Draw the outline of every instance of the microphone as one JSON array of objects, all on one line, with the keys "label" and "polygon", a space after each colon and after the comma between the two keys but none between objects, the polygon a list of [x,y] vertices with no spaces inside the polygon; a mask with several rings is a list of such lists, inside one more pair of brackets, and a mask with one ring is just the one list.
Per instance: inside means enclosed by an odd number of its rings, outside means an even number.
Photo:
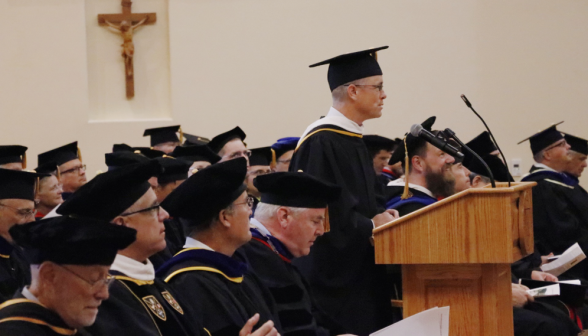
[{"label": "microphone", "polygon": [[490,179],[492,188],[496,188],[495,181],[494,177],[491,170],[487,164],[476,152],[472,150],[460,140],[452,130],[448,128],[446,128],[444,132],[449,135],[453,139],[463,148],[464,148],[480,161],[483,165],[488,174],[488,176]]},{"label": "microphone", "polygon": [[[464,94],[463,95],[462,93],[461,98],[463,100],[467,107],[471,109],[477,117],[481,120],[497,148],[503,160],[504,164],[505,165],[509,176],[513,176],[510,173],[508,165],[505,157],[503,153],[493,135],[493,134],[482,117],[478,114],[472,106],[472,105]],[[511,185],[510,178],[508,182],[508,187],[512,186]]]},{"label": "microphone", "polygon": [[437,137],[433,134],[425,129],[419,124],[414,124],[411,128],[410,134],[415,137],[419,137],[423,139],[432,145],[458,159],[463,159],[464,155],[457,149],[445,141]]}]

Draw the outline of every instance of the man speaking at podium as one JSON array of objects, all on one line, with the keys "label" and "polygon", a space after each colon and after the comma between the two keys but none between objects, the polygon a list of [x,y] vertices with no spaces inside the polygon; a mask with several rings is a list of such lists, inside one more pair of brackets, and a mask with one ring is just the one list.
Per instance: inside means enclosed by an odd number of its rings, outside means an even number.
[{"label": "man speaking at podium", "polygon": [[375,174],[368,151],[362,139],[364,121],[381,117],[383,102],[386,97],[383,87],[382,71],[376,59],[376,52],[388,46],[338,56],[310,66],[329,64],[328,80],[334,103],[326,117],[311,124],[303,134],[294,153],[290,167],[292,173],[300,170],[341,187],[343,192],[336,201],[329,204],[330,231],[317,239],[309,256],[298,259],[296,264],[307,279],[317,303],[322,309],[351,333],[365,336],[393,322],[390,301],[391,295],[386,291],[384,281],[385,268],[375,265],[374,250],[370,240],[374,228],[394,220],[398,215],[395,210],[378,209],[375,191]]}]

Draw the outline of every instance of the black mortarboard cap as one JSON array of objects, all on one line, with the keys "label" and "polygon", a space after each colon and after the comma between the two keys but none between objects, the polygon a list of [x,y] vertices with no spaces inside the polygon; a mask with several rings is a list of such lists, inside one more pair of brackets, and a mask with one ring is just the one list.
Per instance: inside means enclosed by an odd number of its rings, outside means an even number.
[{"label": "black mortarboard cap", "polygon": [[518,145],[528,140],[530,141],[531,148],[533,155],[534,155],[560,140],[564,138],[561,132],[557,130],[556,126],[564,122],[562,120],[561,122],[554,124],[547,128],[519,142]]},{"label": "black mortarboard cap", "polygon": [[140,154],[145,156],[150,159],[159,158],[157,157],[162,157],[166,154],[165,153],[161,151],[152,149],[148,147],[133,147],[132,149],[135,154]]},{"label": "black mortarboard cap", "polygon": [[237,126],[233,129],[215,136],[208,144],[208,145],[215,153],[219,153],[226,143],[234,139],[239,138],[242,142],[246,137],[246,135],[241,128]]},{"label": "black mortarboard cap", "polygon": [[566,141],[570,146],[571,147],[570,149],[576,152],[586,155],[588,155],[588,140],[574,136],[570,134],[564,133],[564,137]]},{"label": "black mortarboard cap", "polygon": [[278,139],[276,143],[274,143],[271,147],[275,154],[275,159],[279,159],[283,154],[291,150],[295,150],[300,139],[299,137],[283,137],[285,138]]},{"label": "black mortarboard cap", "polygon": [[254,179],[254,184],[261,194],[261,202],[269,204],[284,206],[304,208],[326,208],[328,204],[338,199],[342,189],[338,186],[315,177],[309,174],[301,172],[278,172],[273,174],[261,175]]},{"label": "black mortarboard cap", "polygon": [[42,153],[38,155],[38,166],[44,166],[51,162],[55,162],[57,166],[59,166],[70,161],[77,159],[81,159],[77,141],[71,143],[55,149]]},{"label": "black mortarboard cap", "polygon": [[[156,145],[168,142],[181,142],[180,138],[182,137],[180,127],[180,125],[173,126],[161,127],[156,128],[146,129],[143,136],[150,136],[150,142],[151,146],[156,146]],[[179,139],[176,133],[180,131],[180,137]]]},{"label": "black mortarboard cap", "polygon": [[23,163],[23,169],[26,168],[26,152],[28,148],[24,146],[16,145],[6,145],[4,146],[0,146],[0,164],[19,163]]},{"label": "black mortarboard cap", "polygon": [[191,162],[176,159],[172,157],[167,156],[165,157],[155,159],[160,163],[163,168],[163,171],[157,175],[159,185],[160,184],[164,184],[180,180],[186,180],[188,177],[188,171],[192,164]]},{"label": "black mortarboard cap", "polygon": [[41,165],[34,169],[37,173],[49,174],[53,174],[56,173],[57,168],[57,164],[53,161],[49,161],[42,165]]},{"label": "black mortarboard cap", "polygon": [[111,224],[105,221],[90,219],[82,219],[59,216],[25,224],[13,226],[9,231],[10,235],[19,246],[23,247],[30,263],[36,265],[49,261],[59,264],[82,265],[111,265],[118,251],[125,248],[136,240],[136,230],[119,225]]},{"label": "black mortarboard cap", "polygon": [[187,133],[183,133],[185,140],[182,146],[190,146],[205,145],[209,143],[210,139],[196,135],[189,134]]},{"label": "black mortarboard cap", "polygon": [[108,167],[108,171],[114,170],[121,167],[138,163],[142,163],[150,160],[146,156],[132,152],[126,151],[119,151],[111,153],[105,153],[105,162]]},{"label": "black mortarboard cap", "polygon": [[263,147],[259,148],[251,149],[251,155],[249,159],[249,165],[252,166],[270,166],[270,165],[272,161],[272,154],[271,147],[267,146],[269,147]]},{"label": "black mortarboard cap", "polygon": [[375,48],[346,54],[340,55],[324,61],[310,65],[311,68],[322,65],[329,64],[328,77],[329,86],[331,91],[342,85],[356,80],[373,76],[382,75],[382,71],[376,59],[376,52],[388,48],[388,46],[382,46],[384,47]]},{"label": "black mortarboard cap", "polygon": [[362,138],[367,148],[373,150],[383,150],[392,151],[395,145],[396,141],[379,135],[364,135]]},{"label": "black mortarboard cap", "polygon": [[204,224],[214,218],[220,211],[228,206],[242,194],[246,189],[244,182],[247,171],[247,163],[245,158],[239,158],[232,160],[218,163],[205,168],[190,177],[179,186],[163,201],[161,205],[172,217],[188,219],[196,225]]},{"label": "black mortarboard cap", "polygon": [[85,184],[68,198],[57,210],[57,214],[79,217],[100,219],[110,221],[122,213],[131,206],[148,191],[151,186],[148,181],[151,177],[156,176],[161,173],[162,169],[160,163],[155,160],[151,160],[147,162],[130,165],[100,174]]},{"label": "black mortarboard cap", "polygon": [[41,174],[0,168],[0,199],[17,199],[34,200],[38,178],[45,177],[47,174]]},{"label": "black mortarboard cap", "polygon": [[123,144],[114,144],[112,148],[112,151],[113,153],[118,152],[134,152],[133,147],[130,146],[126,144],[122,143]]},{"label": "black mortarboard cap", "polygon": [[[406,136],[406,147],[408,150],[408,154],[409,158],[413,156],[414,150],[422,145],[426,141],[420,138],[416,137],[409,133]],[[391,159],[389,160],[389,164],[392,165],[398,162],[404,163],[405,157],[405,145],[403,140],[399,145],[397,149],[393,153]],[[422,127],[430,132],[432,131],[432,127],[437,117],[433,116],[425,120],[421,125]]]},{"label": "black mortarboard cap", "polygon": [[206,145],[196,145],[192,146],[181,147],[179,146],[175,148],[173,152],[169,155],[175,158],[184,160],[192,162],[200,161],[204,161],[209,162],[213,164],[217,163],[221,158]]},{"label": "black mortarboard cap", "polygon": [[[466,144],[469,148],[481,156],[484,156],[493,152],[497,150],[496,146],[492,140],[489,133],[486,131],[484,131]],[[471,158],[471,154],[467,151],[463,153],[465,154],[464,163],[468,163]]]},{"label": "black mortarboard cap", "polygon": [[[480,157],[485,161],[491,171],[495,180],[503,182],[514,182],[514,180],[510,174],[507,168],[501,159],[495,155],[487,154]],[[471,158],[467,164],[463,163],[469,170],[475,173],[486,176],[488,175],[486,169],[482,163],[476,158]]]}]

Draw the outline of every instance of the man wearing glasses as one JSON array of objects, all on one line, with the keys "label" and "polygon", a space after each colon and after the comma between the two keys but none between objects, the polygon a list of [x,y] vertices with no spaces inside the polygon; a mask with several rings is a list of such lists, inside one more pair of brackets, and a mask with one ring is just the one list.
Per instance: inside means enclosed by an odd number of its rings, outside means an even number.
[{"label": "man wearing glasses", "polygon": [[271,147],[273,153],[272,164],[272,170],[275,172],[288,172],[290,164],[295,149],[300,138],[298,137],[286,137],[277,140]]},{"label": "man wearing glasses", "polygon": [[35,207],[37,212],[35,216],[35,220],[40,220],[63,202],[62,194],[63,192],[62,185],[54,174],[55,163],[50,163],[44,167],[42,166],[35,168],[35,172],[47,174],[45,177],[40,178],[38,189],[35,196]]},{"label": "man wearing glasses", "polygon": [[386,296],[385,267],[375,264],[374,249],[370,240],[373,229],[397,218],[396,210],[384,210],[377,201],[375,189],[376,179],[372,161],[362,139],[364,121],[381,117],[386,94],[383,89],[383,73],[376,59],[376,52],[389,47],[385,46],[338,56],[310,66],[329,65],[327,76],[333,102],[327,116],[310,124],[302,135],[291,161],[289,171],[296,172],[300,170],[323,180],[340,186],[343,190],[338,200],[329,204],[331,231],[316,240],[315,247],[308,256],[294,260],[309,282],[319,306],[351,333],[361,335],[369,334],[392,323],[390,296]]},{"label": "man wearing glasses", "polygon": [[35,189],[38,178],[45,176],[43,175],[21,171],[4,169],[0,169],[0,303],[1,303],[11,298],[19,288],[27,284],[30,280],[29,265],[24,256],[20,247],[16,246],[9,231],[12,227],[34,221],[36,211],[34,205]]},{"label": "man wearing glasses", "polygon": [[221,157],[220,163],[221,162],[243,157],[247,160],[247,164],[249,165],[249,158],[251,155],[251,151],[247,149],[246,145],[244,142],[246,135],[238,125],[233,129],[215,136],[208,144],[211,149]]},{"label": "man wearing glasses", "polygon": [[38,155],[38,166],[46,167],[51,164],[55,165],[53,171],[62,185],[63,192],[62,197],[65,200],[74,192],[86,183],[86,165],[82,164],[81,157],[77,141]]},{"label": "man wearing glasses", "polygon": [[190,233],[183,249],[158,270],[158,275],[168,283],[174,291],[184,298],[201,314],[200,318],[204,327],[213,335],[237,335],[242,326],[252,316],[258,316],[260,325],[277,325],[272,329],[276,334],[280,329],[271,295],[261,282],[235,254],[236,249],[250,241],[249,220],[253,198],[247,194],[244,182],[247,170],[245,158],[241,158],[215,164],[200,171],[192,176],[170,194],[161,205],[175,218],[179,218]]},{"label": "man wearing glasses", "polygon": [[75,335],[78,329],[93,325],[102,301],[108,298],[108,287],[114,279],[107,272],[118,250],[127,247],[135,238],[135,230],[101,221],[63,217],[56,217],[13,227],[10,232],[16,243],[24,248],[24,252],[31,262],[32,281],[13,299],[5,302],[0,310],[0,334],[4,336],[37,335]]},{"label": "man wearing glasses", "polygon": [[[568,176],[563,173],[568,165],[570,159],[568,154],[570,148],[561,132],[558,131],[556,127],[560,122],[518,143],[529,140],[535,162],[531,169],[529,174],[523,177],[522,181],[533,181],[538,183],[532,190],[533,202],[533,217],[535,245],[540,254],[544,256],[552,253],[556,255],[560,254],[577,242],[584,252],[588,251],[588,226],[574,211],[568,197],[575,192],[574,181]],[[583,260],[564,274],[573,279],[588,279],[588,261]]]}]

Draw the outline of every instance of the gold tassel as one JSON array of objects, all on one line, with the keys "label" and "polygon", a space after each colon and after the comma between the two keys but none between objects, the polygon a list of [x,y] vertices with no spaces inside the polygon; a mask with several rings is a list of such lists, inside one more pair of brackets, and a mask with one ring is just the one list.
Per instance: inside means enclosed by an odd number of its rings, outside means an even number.
[{"label": "gold tassel", "polygon": [[272,148],[270,148],[272,154],[272,158],[271,162],[270,167],[272,170],[275,169],[275,168],[277,164],[276,153],[274,149]]},{"label": "gold tassel", "polygon": [[81,152],[79,146],[77,150],[78,158],[80,161],[81,163],[82,161],[82,157]]},{"label": "gold tassel", "polygon": [[330,227],[329,214],[328,205],[325,210],[324,228],[324,232],[330,232]]},{"label": "gold tassel", "polygon": [[35,187],[35,196],[39,194],[40,188],[40,177],[37,177],[37,179]]},{"label": "gold tassel", "polygon": [[178,129],[180,137],[179,138],[180,143],[181,145],[184,141],[184,137],[183,132],[181,127],[179,127],[179,131]]},{"label": "gold tassel", "polygon": [[27,152],[23,153],[22,158],[22,166],[23,170],[26,169],[27,165],[27,158],[26,153]]},{"label": "gold tassel", "polygon": [[406,141],[408,134],[403,138],[404,143],[405,153],[405,184],[403,193],[401,197],[402,200],[407,199],[413,196],[409,189],[409,158]]},{"label": "gold tassel", "polygon": [[59,166],[56,166],[57,170],[57,176],[58,180],[61,180],[61,174]]}]

